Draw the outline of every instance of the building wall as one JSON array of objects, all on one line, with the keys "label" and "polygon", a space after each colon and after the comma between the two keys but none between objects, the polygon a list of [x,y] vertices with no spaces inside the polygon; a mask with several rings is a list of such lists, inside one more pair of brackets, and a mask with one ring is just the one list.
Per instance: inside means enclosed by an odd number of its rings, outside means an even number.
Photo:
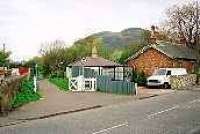
[{"label": "building wall", "polygon": [[191,72],[191,69],[192,71],[194,67],[194,63],[190,61],[181,60],[175,60],[170,58],[164,54],[152,48],[150,48],[142,54],[141,54],[136,58],[132,60],[128,61],[128,66],[132,67],[135,70],[140,72],[144,72],[146,76],[147,75],[151,75],[154,71],[155,69],[160,68],[164,68],[179,67],[183,67],[187,69],[187,71]]}]

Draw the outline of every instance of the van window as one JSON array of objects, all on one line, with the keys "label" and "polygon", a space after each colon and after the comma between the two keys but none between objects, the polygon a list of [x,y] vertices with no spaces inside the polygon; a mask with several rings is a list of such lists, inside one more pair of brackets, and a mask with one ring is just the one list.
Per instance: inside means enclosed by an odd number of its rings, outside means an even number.
[{"label": "van window", "polygon": [[171,75],[171,70],[167,71],[167,74],[165,75]]},{"label": "van window", "polygon": [[155,75],[165,75],[166,73],[166,69],[161,69],[157,70],[154,74]]}]

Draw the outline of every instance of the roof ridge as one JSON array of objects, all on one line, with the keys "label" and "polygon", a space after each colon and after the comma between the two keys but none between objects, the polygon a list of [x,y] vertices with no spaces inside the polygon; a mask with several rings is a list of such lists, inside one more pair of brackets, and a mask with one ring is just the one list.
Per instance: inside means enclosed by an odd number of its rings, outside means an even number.
[{"label": "roof ridge", "polygon": [[140,54],[144,53],[147,49],[152,48],[160,52],[173,59],[185,59],[196,60],[197,58],[197,56],[195,52],[192,51],[195,51],[190,48],[185,47],[173,44],[169,45],[171,44],[167,44],[161,43],[163,44],[149,44],[145,46],[141,49],[131,56],[126,60],[125,60],[126,62],[132,59],[133,59],[137,58]]}]

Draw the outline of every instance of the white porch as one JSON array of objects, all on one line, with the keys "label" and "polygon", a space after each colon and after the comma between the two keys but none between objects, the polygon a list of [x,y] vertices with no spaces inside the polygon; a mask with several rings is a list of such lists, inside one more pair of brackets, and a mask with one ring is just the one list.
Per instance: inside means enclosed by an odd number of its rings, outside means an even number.
[{"label": "white porch", "polygon": [[97,89],[97,76],[102,75],[107,76],[112,80],[124,80],[124,67],[70,67],[72,68],[68,67],[66,69],[66,77],[70,78],[69,79],[69,89],[72,91],[96,91]]},{"label": "white porch", "polygon": [[84,76],[77,76],[79,77],[70,78],[69,81],[69,89],[72,91],[96,91],[97,87],[95,86],[97,85],[96,82],[97,81],[96,78],[84,78]]}]

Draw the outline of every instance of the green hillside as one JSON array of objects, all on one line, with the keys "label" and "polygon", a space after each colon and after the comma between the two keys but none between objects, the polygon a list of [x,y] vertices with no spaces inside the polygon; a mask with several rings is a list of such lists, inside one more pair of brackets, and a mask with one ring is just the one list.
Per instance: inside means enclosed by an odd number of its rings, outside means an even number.
[{"label": "green hillside", "polygon": [[105,47],[109,49],[111,48],[111,49],[115,48],[114,49],[124,48],[130,45],[139,44],[146,44],[148,39],[149,31],[139,28],[129,28],[124,30],[123,30],[120,32],[114,32],[106,31],[93,34],[87,37],[76,42],[75,43],[75,44],[79,42],[83,42],[87,40],[87,38],[93,37],[101,39]]}]

